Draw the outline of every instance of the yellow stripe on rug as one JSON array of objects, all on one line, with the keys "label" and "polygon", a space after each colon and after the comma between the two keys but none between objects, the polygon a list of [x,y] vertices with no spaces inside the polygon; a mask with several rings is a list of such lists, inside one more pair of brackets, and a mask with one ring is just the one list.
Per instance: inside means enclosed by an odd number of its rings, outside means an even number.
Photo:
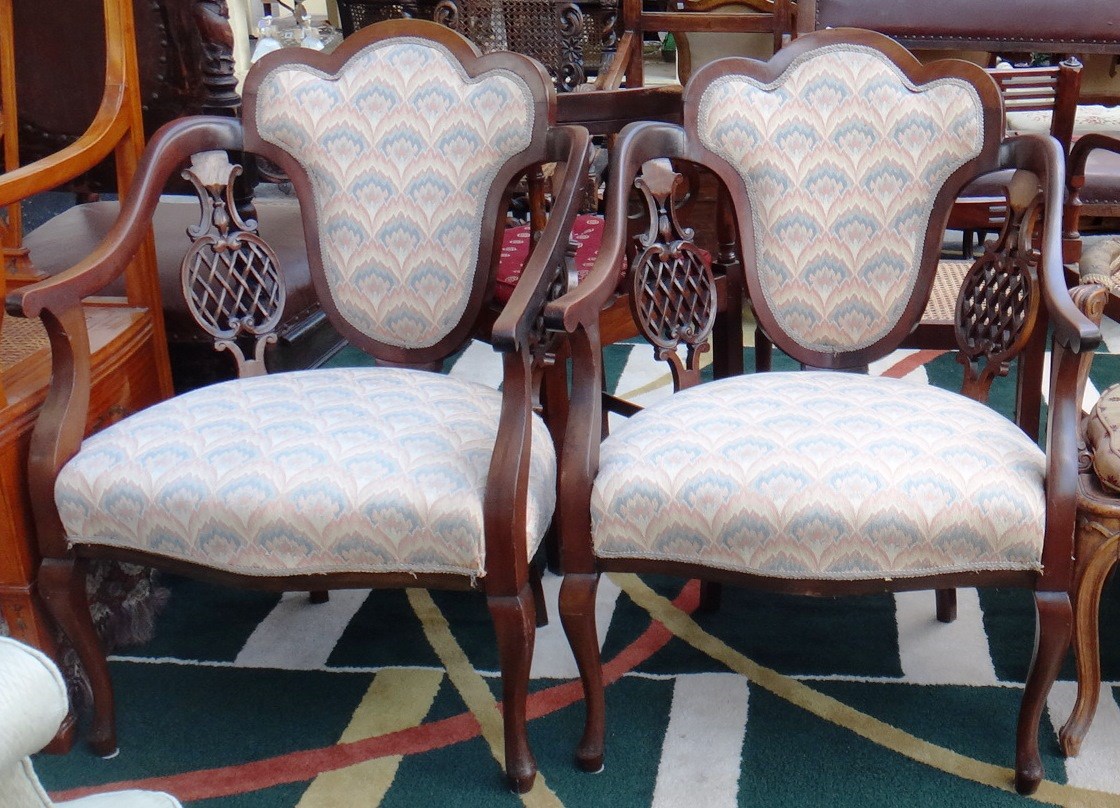
[{"label": "yellow stripe on rug", "polygon": [[[448,677],[481,727],[481,733],[499,764],[504,770],[504,739],[502,715],[486,682],[471,664],[466,654],[454,637],[446,619],[427,591],[419,589],[407,589],[410,604],[420,620],[427,639],[445,667]],[[562,808],[563,804],[546,783],[542,774],[538,772],[534,786],[528,793],[521,795],[522,803],[530,808]]]},{"label": "yellow stripe on rug", "polygon": [[[443,671],[419,669],[386,669],[377,673],[338,743],[353,742],[417,726],[428,716],[444,677]],[[321,773],[312,781],[295,808],[348,808],[357,804],[372,806],[379,805],[395,779],[402,756],[396,755],[370,760],[340,769]]]},{"label": "yellow stripe on rug", "polygon": [[[680,639],[777,696],[802,709],[908,758],[959,777],[1006,791],[1013,791],[1014,774],[1011,769],[984,762],[922,739],[853,708],[798,681],[755,662],[700,627],[689,615],[675,607],[633,574],[610,573],[610,577],[631,600]],[[1116,806],[1116,795],[1044,780],[1033,797],[1037,801],[1063,806],[1086,808]]]}]

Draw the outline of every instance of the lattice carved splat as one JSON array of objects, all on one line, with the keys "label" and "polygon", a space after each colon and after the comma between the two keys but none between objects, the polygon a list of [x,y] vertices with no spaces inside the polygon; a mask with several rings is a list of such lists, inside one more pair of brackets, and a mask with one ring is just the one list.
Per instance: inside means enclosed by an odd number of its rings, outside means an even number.
[{"label": "lattice carved splat", "polygon": [[1025,171],[1017,171],[1006,189],[1009,214],[997,240],[989,245],[965,275],[957,300],[955,329],[959,349],[958,360],[966,367],[962,393],[986,402],[993,379],[1007,374],[1012,360],[1027,346],[1038,315],[1039,303],[1037,270],[1041,254],[1032,247],[1032,236],[1038,219],[1040,200],[1037,176]]},{"label": "lattice carved splat", "polygon": [[[654,346],[657,357],[669,363],[677,391],[700,382],[700,355],[710,348],[709,340],[716,317],[716,287],[708,253],[695,247],[693,229],[682,227],[677,220],[678,195],[685,185],[682,175],[675,172],[668,160],[647,161],[634,186],[642,193],[649,219],[648,230],[637,237],[638,250],[631,265],[632,288],[630,298],[632,315],[645,336]],[[683,345],[686,349],[683,359],[678,349]]]},{"label": "lattice carved splat", "polygon": [[230,163],[225,152],[213,151],[193,155],[191,166],[182,173],[194,186],[201,205],[200,224],[186,228],[193,243],[181,265],[182,288],[188,308],[198,325],[215,339],[215,350],[228,350],[234,356],[241,378],[265,374],[264,351],[266,345],[276,342],[275,330],[282,316],[286,292],[276,253],[258,234],[256,220],[242,220],[234,204],[232,183],[242,171],[241,167]]}]

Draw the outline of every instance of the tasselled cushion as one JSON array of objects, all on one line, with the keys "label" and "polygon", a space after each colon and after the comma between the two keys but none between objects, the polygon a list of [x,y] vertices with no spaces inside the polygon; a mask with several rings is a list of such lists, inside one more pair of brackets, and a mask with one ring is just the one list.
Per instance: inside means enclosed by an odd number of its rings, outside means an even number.
[{"label": "tasselled cushion", "polygon": [[720,380],[683,391],[638,413],[604,440],[592,498],[592,530],[596,555],[605,558],[639,558],[690,563],[777,578],[848,580],[922,576],[973,570],[1039,570],[1043,537],[1045,456],[1017,426],[982,404],[942,389],[900,380],[823,372],[774,373]]},{"label": "tasselled cushion", "polygon": [[[228,382],[193,391],[148,408],[86,439],[79,453],[60,471],[54,495],[70,542],[127,547],[247,575],[307,574],[339,571],[486,574],[482,505],[499,418],[501,393],[484,385],[426,371],[380,368],[299,371]],[[554,510],[555,455],[546,426],[534,415],[526,537],[530,556],[538,545]]]}]

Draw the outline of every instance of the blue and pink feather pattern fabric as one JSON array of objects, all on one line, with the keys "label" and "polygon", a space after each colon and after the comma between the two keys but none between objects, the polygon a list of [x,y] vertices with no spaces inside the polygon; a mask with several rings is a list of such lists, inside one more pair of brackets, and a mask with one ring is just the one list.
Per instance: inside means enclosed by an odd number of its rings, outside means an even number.
[{"label": "blue and pink feather pattern fabric", "polygon": [[684,391],[632,417],[604,441],[592,499],[593,536],[597,556],[679,561],[778,578],[849,580],[923,576],[960,570],[1040,570],[1043,538],[1045,455],[1016,425],[992,409],[957,394],[904,380],[809,371],[764,373],[717,381]]},{"label": "blue and pink feather pattern fabric", "polygon": [[935,196],[949,176],[981,151],[984,126],[982,104],[974,88],[965,81],[946,77],[915,88],[890,61],[876,51],[853,45],[832,45],[797,58],[770,86],[737,74],[718,78],[704,92],[699,105],[698,132],[704,146],[730,163],[745,179],[753,215],[758,277],[767,304],[783,330],[805,348],[830,353],[864,349],[886,336],[898,321],[914,289],[919,260]]},{"label": "blue and pink feather pattern fabric", "polygon": [[490,70],[471,80],[444,47],[416,40],[399,39],[365,48],[347,61],[336,77],[300,65],[274,69],[260,84],[255,108],[260,137],[290,153],[307,170],[316,198],[322,262],[332,296],[341,315],[358,330],[387,345],[414,349],[434,345],[460,323],[473,287],[486,197],[501,165],[530,145],[534,122],[533,98],[525,81],[507,70]]},{"label": "blue and pink feather pattern fabric", "polygon": [[[62,469],[56,484],[56,500],[70,542],[139,548],[156,554],[242,574],[310,574],[336,571],[485,574],[482,506],[501,407],[501,393],[484,385],[424,371],[380,367],[292,372],[213,385],[162,402],[86,439],[81,452]],[[532,556],[552,516],[555,484],[555,454],[545,425],[533,416],[526,545]]]}]

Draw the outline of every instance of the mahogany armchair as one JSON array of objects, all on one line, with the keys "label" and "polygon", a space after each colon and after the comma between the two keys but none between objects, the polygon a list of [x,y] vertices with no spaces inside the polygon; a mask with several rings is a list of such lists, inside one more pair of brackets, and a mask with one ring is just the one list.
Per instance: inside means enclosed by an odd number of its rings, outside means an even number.
[{"label": "mahogany armchair", "polygon": [[[1037,735],[1044,702],[1069,645],[1072,536],[1077,483],[1077,381],[1101,336],[1083,310],[1100,287],[1069,293],[1062,275],[1059,216],[1064,162],[1055,140],[1036,135],[1003,139],[999,89],[979,66],[953,61],[923,66],[898,44],[874,32],[836,29],[804,35],[768,62],[728,58],[708,64],[685,87],[684,124],[636,123],[619,135],[602,252],[586,281],[545,308],[546,325],[567,333],[573,357],[572,397],[557,504],[564,570],[559,610],[580,668],[588,715],[576,759],[587,770],[601,766],[604,752],[604,689],[594,618],[594,596],[601,571],[653,572],[807,595],[832,595],[969,586],[1019,586],[1034,590],[1039,632],[1018,722],[1015,785],[1024,794],[1035,790],[1043,774]],[[892,352],[920,319],[933,281],[949,207],[968,178],[1000,168],[1014,168],[1010,222],[997,249],[969,271],[957,309],[957,339],[966,362],[963,394],[866,373],[868,363]],[[616,293],[632,183],[644,193],[649,221],[629,270],[632,315],[657,355],[671,366],[677,393],[640,411],[600,443],[602,364],[599,314]],[[978,400],[994,376],[1042,325],[1044,305],[1054,332],[1046,448]],[[728,189],[744,261],[728,267],[725,288],[717,287],[708,259],[673,213],[679,160],[710,167]],[[741,375],[743,354],[740,329],[712,330],[721,293],[733,312],[746,292],[765,332],[806,370]],[[699,357],[711,350],[717,381],[702,382]],[[1030,246],[1034,228],[1042,231],[1041,253]]]},{"label": "mahogany armchair", "polygon": [[[220,582],[276,590],[381,587],[475,588],[485,593],[496,628],[502,677],[507,777],[519,792],[531,788],[536,767],[526,739],[525,708],[535,621],[528,566],[550,521],[555,499],[555,453],[546,427],[532,409],[533,386],[545,359],[545,335],[538,323],[546,296],[565,289],[568,237],[590,143],[585,129],[554,126],[555,89],[540,65],[515,53],[481,56],[469,41],[434,23],[398,19],[362,30],[329,55],[296,48],[277,52],[256,63],[246,80],[244,120],[192,116],[166,126],[151,142],[117,223],[93,254],[67,272],[8,296],[10,313],[43,319],[53,348],[53,387],[33,435],[29,470],[42,562],[37,582],[51,613],[76,648],[93,686],[95,708],[89,739],[101,754],[116,747],[110,674],[90,624],[82,571],[89,558],[127,559]],[[201,304],[215,314],[223,296],[255,301],[276,296],[275,269],[251,228],[240,226],[222,189],[230,176],[224,153],[245,151],[271,159],[291,177],[301,208],[315,290],[337,329],[379,363],[371,368],[309,370],[237,379],[172,397],[81,442],[88,404],[89,362],[86,329],[77,303],[115,277],[139,242],[167,177],[191,156],[199,185],[212,190],[213,216],[193,232],[216,228],[195,242],[187,263],[222,282]],[[515,291],[488,329],[505,367],[501,391],[434,372],[490,318],[497,261],[513,181],[529,164],[557,161],[562,178],[552,216]],[[214,318],[230,340],[266,338],[276,320],[253,306]]]}]

